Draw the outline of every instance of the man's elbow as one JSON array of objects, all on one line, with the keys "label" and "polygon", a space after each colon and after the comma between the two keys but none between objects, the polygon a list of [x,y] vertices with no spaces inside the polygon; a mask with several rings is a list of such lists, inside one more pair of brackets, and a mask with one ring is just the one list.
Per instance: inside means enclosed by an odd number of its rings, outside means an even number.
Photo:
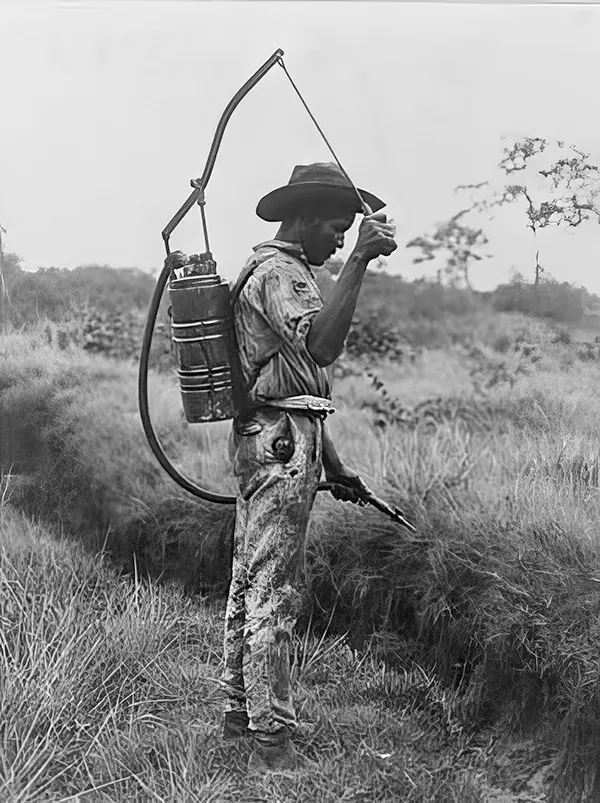
[{"label": "man's elbow", "polygon": [[309,353],[315,362],[321,367],[327,367],[333,364],[340,354],[341,350],[333,349],[325,344],[313,343],[307,342],[307,348]]}]

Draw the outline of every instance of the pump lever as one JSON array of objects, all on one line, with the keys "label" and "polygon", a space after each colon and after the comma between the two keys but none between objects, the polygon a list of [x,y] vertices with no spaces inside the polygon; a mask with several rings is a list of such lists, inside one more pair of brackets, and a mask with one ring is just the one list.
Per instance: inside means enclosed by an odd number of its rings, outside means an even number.
[{"label": "pump lever", "polygon": [[258,82],[283,56],[283,50],[278,49],[244,84],[230,101],[222,115],[217,127],[202,176],[197,179],[192,179],[190,183],[195,188],[181,207],[169,222],[162,233],[167,255],[170,253],[169,246],[169,239],[172,232],[198,200],[203,199],[203,195],[213,170],[216,158],[226,126],[233,112],[242,99]]}]

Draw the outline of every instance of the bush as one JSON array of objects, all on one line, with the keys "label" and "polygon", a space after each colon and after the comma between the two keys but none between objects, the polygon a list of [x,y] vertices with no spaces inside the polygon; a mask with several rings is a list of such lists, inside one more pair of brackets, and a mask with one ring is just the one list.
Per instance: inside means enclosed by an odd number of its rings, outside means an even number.
[{"label": "bush", "polygon": [[567,283],[559,283],[552,279],[546,279],[537,285],[517,283],[501,285],[495,290],[492,296],[494,308],[499,311],[515,311],[548,319],[557,323],[580,323],[585,315],[584,296],[584,290]]},{"label": "bush", "polygon": [[[40,268],[35,272],[26,272],[15,266],[6,281],[11,301],[7,306],[8,320],[17,326],[36,326],[40,318],[46,318],[54,322],[61,322],[85,312],[88,308],[95,309],[102,314],[117,315],[128,315],[133,311],[146,313],[156,281],[149,273],[133,268],[112,268],[108,266],[89,265],[70,270],[63,268]],[[163,300],[162,313],[166,312],[167,301]]]},{"label": "bush", "polygon": [[[597,549],[598,493],[598,368],[594,362],[576,362],[570,374],[532,370],[527,378],[517,371],[522,357],[550,344],[549,328],[540,322],[500,317],[502,323],[485,330],[490,341],[503,331],[516,346],[514,361],[482,348],[443,353],[440,360],[471,360],[470,377],[480,390],[450,396],[434,364],[432,377],[420,378],[439,393],[407,424],[375,427],[375,417],[358,404],[342,406],[331,423],[345,461],[355,466],[375,490],[403,508],[418,528],[413,537],[374,510],[355,508],[319,494],[307,545],[307,593],[304,619],[323,631],[346,633],[355,649],[373,639],[390,644],[387,657],[407,672],[414,661],[434,669],[454,695],[464,729],[491,726],[532,729],[551,746],[563,748],[556,778],[556,801],[575,800],[592,773],[599,745],[600,671],[597,659],[600,562]],[[179,495],[148,451],[135,406],[135,368],[70,348],[58,350],[39,337],[20,335],[0,339],[0,416],[4,429],[0,443],[1,468],[22,474],[12,490],[12,504],[57,526],[97,550],[105,544],[121,566],[141,568],[145,573],[183,580],[189,590],[210,589],[223,595],[227,584],[233,509],[201,504]],[[225,450],[229,425],[209,424],[210,431],[185,426],[173,377],[152,375],[151,391],[156,429],[170,455],[178,454],[180,468],[215,490],[231,493]],[[417,363],[405,367],[411,384],[424,368]]]},{"label": "bush", "polygon": [[[94,549],[104,545],[120,565],[131,568],[134,552],[140,565],[155,576],[179,574],[186,563],[197,571],[206,548],[211,552],[205,583],[222,588],[228,577],[227,554],[233,511],[203,507],[182,491],[166,475],[151,452],[140,425],[136,391],[137,378],[134,366],[84,354],[74,347],[61,351],[45,343],[42,337],[15,335],[0,339],[1,372],[0,377],[0,469],[21,476],[14,490],[14,502],[31,516],[56,523]],[[178,386],[170,376],[150,376],[150,406],[157,434],[166,450],[182,471],[196,477],[210,489],[228,493],[229,469],[223,440],[216,445],[204,427],[190,428],[184,420]],[[206,536],[217,539],[207,547]]]},{"label": "bush", "polygon": [[568,329],[563,328],[558,331],[553,339],[553,343],[568,345],[572,343],[572,336]]},{"label": "bush", "polygon": [[387,356],[391,358],[412,359],[411,354],[423,347],[434,348],[449,344],[468,333],[473,317],[487,308],[485,302],[469,291],[443,286],[433,282],[422,280],[407,282],[401,278],[384,273],[367,273],[363,283],[352,328],[347,340],[347,351],[353,356]]}]

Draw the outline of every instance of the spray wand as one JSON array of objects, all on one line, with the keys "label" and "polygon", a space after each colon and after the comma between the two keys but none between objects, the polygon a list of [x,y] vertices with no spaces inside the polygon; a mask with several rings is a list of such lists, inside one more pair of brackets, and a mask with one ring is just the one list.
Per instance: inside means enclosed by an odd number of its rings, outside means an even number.
[{"label": "spray wand", "polygon": [[[169,241],[172,233],[194,205],[199,204],[207,252],[201,256],[204,262],[213,264],[208,242],[208,234],[205,215],[205,191],[212,172],[227,123],[240,102],[276,63],[281,66],[343,174],[356,193],[364,215],[371,215],[372,211],[341,164],[332,147],[286,68],[283,59],[283,50],[277,49],[269,59],[249,78],[233,97],[225,109],[217,126],[204,170],[200,178],[190,180],[193,191],[161,232],[167,256],[171,254]],[[140,356],[138,380],[138,400],[141,420],[145,434],[152,451],[162,467],[180,487],[199,498],[219,504],[236,504],[236,497],[218,494],[202,488],[179,472],[168,458],[159,440],[151,422],[148,403],[148,374],[149,356],[155,324],[163,293],[172,273],[172,262],[167,259],[158,279],[151,301],[143,337]],[[359,491],[353,486],[361,501],[374,507],[410,531],[415,532],[414,528],[399,509],[386,503],[365,486]],[[318,486],[319,491],[332,490],[334,483],[325,481]],[[342,478],[334,484],[344,484]]]}]

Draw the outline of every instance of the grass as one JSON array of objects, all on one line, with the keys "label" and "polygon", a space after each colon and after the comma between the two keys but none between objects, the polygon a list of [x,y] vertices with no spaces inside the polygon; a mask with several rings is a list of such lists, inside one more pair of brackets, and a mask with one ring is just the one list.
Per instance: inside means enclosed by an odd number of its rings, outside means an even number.
[{"label": "grass", "polygon": [[184,801],[277,801],[300,800],[337,801],[477,801],[489,786],[485,743],[477,750],[457,718],[455,700],[433,675],[414,665],[401,671],[389,667],[375,648],[358,656],[342,638],[320,637],[309,630],[296,640],[295,678],[298,688],[298,703],[303,715],[320,724],[315,734],[300,749],[314,764],[293,778],[251,778],[245,772],[248,744],[223,745],[219,739],[219,678],[223,608],[183,594],[178,587],[123,579],[99,556],[90,556],[79,546],[58,538],[6,506],[1,519],[0,569],[4,599],[0,663],[2,761],[0,765],[0,796],[7,801]]},{"label": "grass", "polygon": [[[171,551],[178,551],[178,567],[192,563],[206,570],[206,582],[222,586],[228,559],[225,553],[219,566],[215,552],[204,561],[198,559],[206,541],[204,528],[194,525],[199,514],[219,542],[221,533],[231,531],[232,511],[199,506],[167,477],[148,448],[138,414],[135,366],[87,355],[72,347],[60,351],[37,334],[18,334],[4,337],[0,343],[0,359],[4,362],[0,379],[0,419],[3,433],[0,442],[0,466],[17,477],[11,485],[13,503],[30,515],[52,523],[58,521],[66,532],[74,533],[93,550],[105,549],[122,565],[131,570],[134,551],[142,564],[163,575],[169,576]],[[225,452],[227,423],[196,428],[187,426],[180,408],[179,390],[168,375],[152,375],[150,383],[151,411],[157,434],[179,469],[212,490],[234,490]]]},{"label": "grass", "polygon": [[[5,430],[0,452],[4,472],[0,562],[3,625],[0,664],[0,798],[12,801],[65,800],[236,800],[575,801],[597,799],[599,594],[598,527],[599,506],[597,365],[574,359],[568,342],[554,342],[553,330],[519,317],[501,316],[486,324],[477,355],[465,345],[427,351],[411,366],[378,365],[388,394],[409,408],[436,397],[427,414],[406,425],[394,424],[373,407],[382,397],[365,376],[346,376],[336,384],[337,410],[330,423],[343,455],[375,489],[404,507],[419,526],[414,539],[372,509],[356,509],[319,494],[308,539],[306,607],[295,641],[299,707],[320,729],[301,749],[316,765],[293,779],[252,779],[244,773],[247,745],[223,746],[219,740],[219,685],[223,597],[227,582],[232,510],[201,505],[178,493],[151,456],[137,418],[134,368],[56,346],[37,334],[6,335],[0,342],[0,412]],[[220,491],[234,490],[226,460],[227,424],[195,429],[184,425],[176,386],[164,375],[151,378],[153,417],[162,440],[185,472]],[[497,375],[502,363],[505,379],[484,391],[473,379]]]}]

